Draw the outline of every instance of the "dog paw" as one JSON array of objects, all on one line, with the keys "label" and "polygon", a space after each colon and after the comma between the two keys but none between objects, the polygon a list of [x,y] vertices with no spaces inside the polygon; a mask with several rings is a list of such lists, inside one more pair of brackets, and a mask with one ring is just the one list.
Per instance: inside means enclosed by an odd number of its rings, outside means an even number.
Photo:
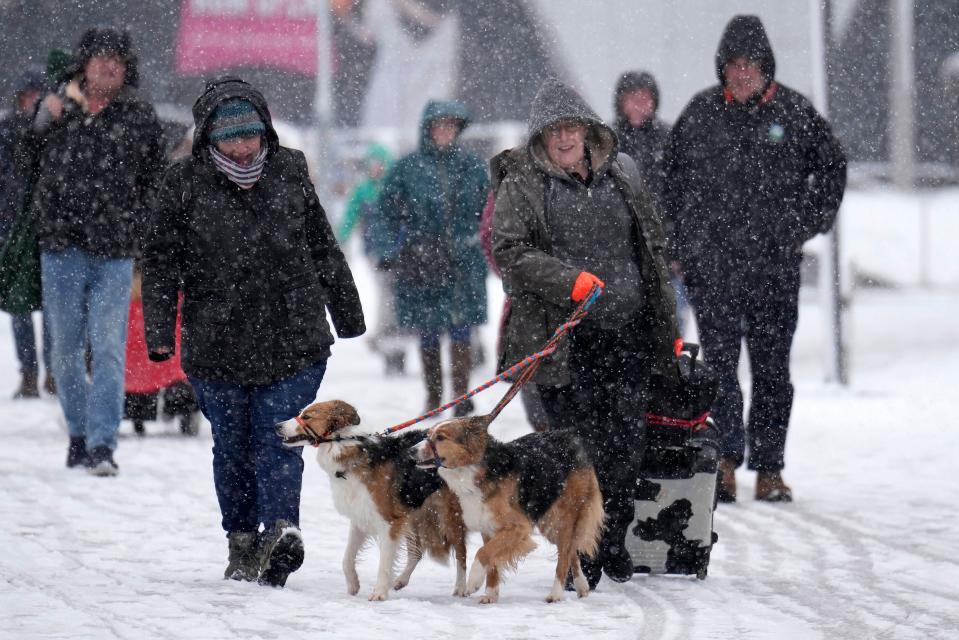
[{"label": "dog paw", "polygon": [[403,589],[406,585],[407,587],[409,580],[397,579],[393,585],[393,589],[397,591]]},{"label": "dog paw", "polygon": [[546,598],[546,602],[549,603],[561,602],[565,599],[564,588],[564,584],[558,580],[556,580],[552,589]]},{"label": "dog paw", "polygon": [[353,596],[357,595],[360,589],[360,583],[358,579],[351,579],[347,578],[347,591],[349,595]]},{"label": "dog paw", "polygon": [[494,604],[498,602],[498,593],[490,593],[488,592],[480,597],[479,602],[481,604]]},{"label": "dog paw", "polygon": [[467,597],[471,594],[467,590],[465,584],[463,585],[457,585],[454,589],[452,595],[456,597]]},{"label": "dog paw", "polygon": [[466,585],[466,593],[471,594],[475,593],[480,589],[484,582],[487,574],[486,568],[479,562],[473,562]]},{"label": "dog paw", "polygon": [[370,601],[385,601],[388,599],[388,595],[386,591],[382,591],[377,589],[375,589],[370,595],[368,599]]}]

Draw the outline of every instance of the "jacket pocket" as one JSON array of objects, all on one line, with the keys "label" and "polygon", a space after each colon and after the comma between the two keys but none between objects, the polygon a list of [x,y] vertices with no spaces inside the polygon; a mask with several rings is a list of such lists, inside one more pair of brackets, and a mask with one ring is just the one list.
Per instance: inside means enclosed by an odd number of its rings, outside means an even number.
[{"label": "jacket pocket", "polygon": [[197,299],[186,298],[183,307],[183,332],[182,336],[184,356],[188,362],[198,365],[217,365],[232,361],[235,349],[233,343],[234,338],[230,323],[233,307],[231,300],[227,297],[210,296]]}]

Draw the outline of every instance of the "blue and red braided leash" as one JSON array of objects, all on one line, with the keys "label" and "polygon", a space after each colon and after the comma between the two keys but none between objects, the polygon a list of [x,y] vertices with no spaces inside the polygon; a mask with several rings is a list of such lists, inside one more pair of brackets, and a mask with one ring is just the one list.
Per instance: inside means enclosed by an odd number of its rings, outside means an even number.
[{"label": "blue and red braided leash", "polygon": [[390,427],[381,433],[384,435],[394,433],[435,416],[459,404],[489,388],[498,382],[513,380],[511,387],[488,415],[491,422],[519,392],[523,386],[533,379],[543,359],[555,352],[562,337],[582,321],[602,291],[601,287],[594,285],[587,295],[572,313],[568,320],[558,327],[550,339],[541,350],[525,358],[486,382],[450,402],[435,408],[413,419]]}]

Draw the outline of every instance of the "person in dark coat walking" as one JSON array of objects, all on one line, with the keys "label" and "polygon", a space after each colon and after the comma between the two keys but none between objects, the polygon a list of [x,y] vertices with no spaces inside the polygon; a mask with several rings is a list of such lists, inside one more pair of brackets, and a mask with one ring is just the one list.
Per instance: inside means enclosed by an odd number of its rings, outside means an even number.
[{"label": "person in dark coat walking", "polygon": [[182,292],[182,365],[196,393],[202,411],[212,426],[214,483],[229,544],[229,561],[224,577],[279,586],[301,565],[305,553],[298,523],[303,467],[302,448],[286,448],[273,428],[313,401],[325,373],[333,337],[325,317],[328,309],[339,338],[360,336],[366,328],[355,282],[309,178],[303,153],[280,146],[266,101],[255,87],[230,75],[210,82],[193,107],[195,134],[191,155],[176,162],[165,174],[143,256],[143,299],[147,345],[152,361],[172,357],[175,348],[178,292]]},{"label": "person in dark coat walking", "polygon": [[[846,161],[842,148],[825,121],[806,98],[775,80],[775,60],[764,26],[756,16],[740,15],[728,22],[714,59],[720,83],[694,96],[672,129],[666,153],[666,213],[674,223],[676,251],[695,312],[704,354],[720,376],[720,389],[712,414],[723,435],[719,499],[728,502],[736,500],[735,469],[744,462],[747,440],[749,452],[748,468],[758,472],[755,498],[767,501],[790,501],[793,494],[782,478],[785,445],[793,398],[789,369],[790,351],[798,317],[798,299],[803,242],[832,227],[845,189]],[[737,375],[742,339],[746,340],[752,378],[752,393],[748,430],[743,423],[743,398]]]},{"label": "person in dark coat walking", "polygon": [[[52,363],[60,401],[70,433],[67,467],[85,464],[93,475],[112,476],[119,471],[113,457],[122,413],[126,328],[133,264],[148,217],[148,203],[155,190],[165,160],[160,145],[161,130],[153,108],[137,94],[137,62],[130,35],[110,28],[93,28],[82,35],[66,83],[58,91],[43,98],[35,118],[20,140],[18,160],[24,170],[37,173],[30,207],[38,222],[38,239],[41,252],[42,305],[52,335]],[[92,371],[88,378],[87,351],[91,354]]]},{"label": "person in dark coat walking", "polygon": [[[657,117],[660,97],[659,87],[654,77],[647,71],[628,71],[623,73],[617,83],[614,95],[614,109],[616,117],[616,130],[622,152],[631,156],[638,166],[644,185],[648,191],[655,207],[662,217],[663,167],[663,157],[670,130],[670,126]],[[678,261],[669,259],[671,281],[677,304],[677,318],[681,335],[685,330],[685,321],[689,308]],[[664,231],[671,236],[671,231],[668,227]]]},{"label": "person in dark coat walking", "polygon": [[662,229],[632,159],[618,152],[617,137],[573,89],[552,79],[540,88],[532,103],[526,144],[496,156],[490,166],[503,177],[497,192],[493,223],[493,254],[512,304],[502,333],[500,371],[540,349],[595,284],[605,289],[586,317],[542,364],[535,377],[551,430],[569,429],[581,436],[593,460],[603,495],[607,523],[596,559],[580,558],[587,579],[594,588],[603,572],[616,581],[628,581],[635,571],[624,540],[634,514],[634,492],[645,445],[645,415],[649,377],[652,371],[664,372],[675,361],[673,349],[677,335],[674,300],[664,259]]},{"label": "person in dark coat walking", "polygon": [[[43,70],[31,68],[23,72],[18,79],[13,96],[13,111],[0,122],[0,242],[6,242],[16,219],[26,205],[27,192],[29,188],[30,176],[22,174],[14,161],[14,148],[20,131],[29,127],[37,102],[46,94],[48,87]],[[20,365],[21,383],[13,399],[35,398],[40,396],[38,350],[32,313],[13,313],[11,317],[16,354]],[[55,394],[56,389],[50,363],[50,337],[46,322],[42,322],[42,360],[46,373],[43,387],[48,393]]]},{"label": "person in dark coat walking", "polygon": [[[469,391],[469,377],[472,366],[471,329],[487,321],[486,266],[479,242],[479,224],[489,185],[485,164],[458,142],[459,135],[470,122],[466,107],[458,102],[430,101],[425,107],[421,121],[419,148],[398,161],[389,172],[378,200],[378,213],[374,224],[383,226],[373,234],[384,239],[379,266],[394,271],[397,324],[419,334],[423,375],[427,393],[426,410],[434,408],[442,403],[443,377],[440,350],[441,335],[449,334],[451,343],[451,369],[454,398]],[[463,416],[473,411],[472,401],[468,400],[454,407],[454,415]]]}]

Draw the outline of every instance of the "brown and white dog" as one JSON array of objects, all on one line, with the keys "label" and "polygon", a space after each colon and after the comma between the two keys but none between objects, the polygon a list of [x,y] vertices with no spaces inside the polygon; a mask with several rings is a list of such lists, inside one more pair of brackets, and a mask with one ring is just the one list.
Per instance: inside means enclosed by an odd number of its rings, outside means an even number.
[{"label": "brown and white dog", "polygon": [[466,585],[468,594],[477,592],[485,578],[486,589],[480,603],[492,603],[498,601],[500,572],[512,568],[535,547],[531,535],[535,526],[559,550],[553,586],[546,602],[562,601],[567,573],[571,574],[577,594],[586,598],[590,588],[580,566],[579,553],[592,557],[596,554],[605,517],[599,485],[594,469],[578,439],[566,431],[533,433],[507,443],[499,442],[488,434],[489,418],[485,415],[442,421],[429,430],[427,439],[416,447],[414,457],[423,466],[437,466],[441,477],[460,500],[467,530],[481,532],[484,543],[476,554]]},{"label": "brown and white dog", "polygon": [[[354,596],[359,590],[356,560],[360,549],[369,538],[375,538],[379,549],[378,575],[369,600],[386,600],[390,588],[400,589],[407,584],[414,569],[424,553],[441,562],[447,561],[452,550],[455,554],[457,573],[454,595],[466,596],[466,532],[458,500],[433,471],[418,468],[410,456],[410,449],[424,439],[424,431],[409,431],[396,436],[371,436],[358,430],[360,419],[355,409],[346,402],[336,400],[310,404],[296,417],[278,424],[275,429],[287,446],[316,445],[320,466],[329,474],[335,508],[350,520],[350,534],[343,560],[343,568],[349,593]],[[399,548],[405,540],[407,548],[407,563],[401,575],[394,580],[394,567]]]}]

